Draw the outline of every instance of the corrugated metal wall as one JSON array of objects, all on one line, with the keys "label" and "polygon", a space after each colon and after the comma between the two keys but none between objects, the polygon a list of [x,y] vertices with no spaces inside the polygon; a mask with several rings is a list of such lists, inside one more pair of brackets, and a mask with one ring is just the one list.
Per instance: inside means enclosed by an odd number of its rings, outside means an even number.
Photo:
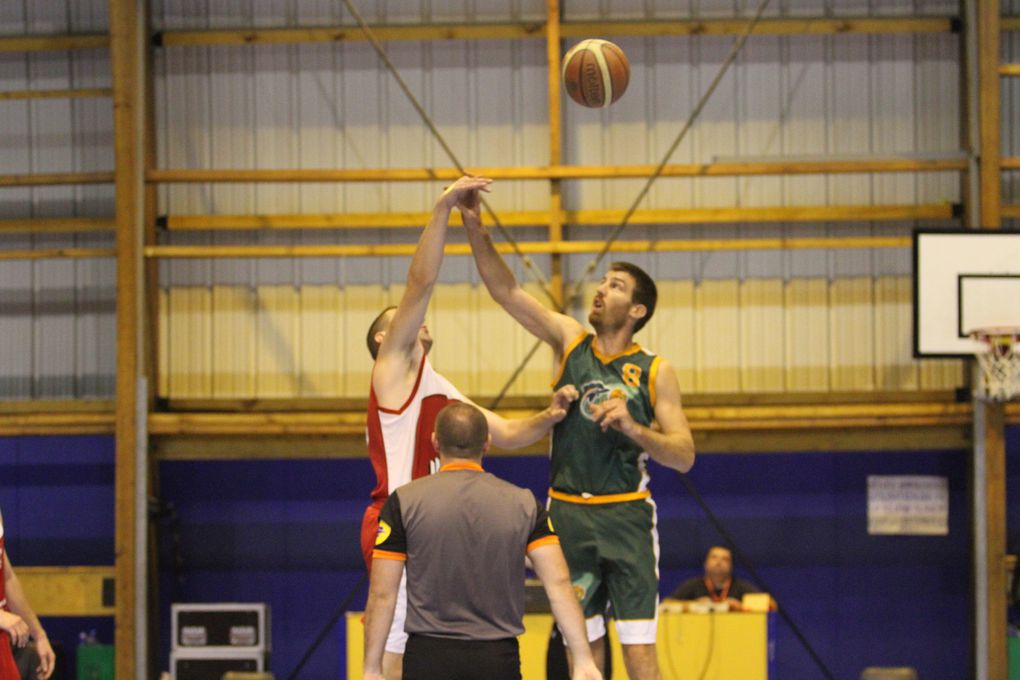
[{"label": "corrugated metal wall", "polygon": [[[639,339],[674,361],[685,392],[729,392],[922,389],[952,387],[961,380],[958,364],[911,361],[909,255],[906,250],[798,251],[642,255],[633,259],[656,276],[664,292],[657,317]],[[172,168],[363,168],[450,165],[367,44],[175,47],[156,51],[159,165]],[[160,394],[171,397],[365,396],[368,370],[363,331],[380,306],[397,300],[408,259],[174,261],[161,264]],[[810,157],[950,154],[959,147],[958,35],[754,37],[672,160],[681,163],[754,156]],[[108,262],[56,261],[32,264],[0,262],[0,372],[3,398],[86,397],[113,393],[113,275]],[[388,43],[390,55],[464,163],[471,165],[540,165],[549,161],[544,41]],[[657,163],[730,48],[732,37],[706,37],[620,40],[634,67],[628,95],[605,112],[565,104],[564,161],[585,164]],[[659,180],[643,207],[660,208],[958,202],[960,181],[955,173]],[[449,258],[428,320],[436,335],[435,363],[469,393],[495,393],[532,344],[487,298],[468,258]],[[173,185],[160,188],[160,211],[171,215],[427,211],[440,185],[404,184]],[[112,164],[109,100],[0,102],[9,144],[0,145],[0,173],[109,169]],[[153,5],[156,29],[332,25],[351,20],[336,1],[164,2]],[[0,88],[108,86],[106,51],[0,56]],[[360,4],[370,22],[542,20],[545,4],[537,0]],[[912,224],[833,223],[828,225],[752,224],[628,228],[623,238],[750,238],[766,236],[907,234]],[[106,2],[26,1],[0,8],[0,31],[9,34],[104,31]],[[1,216],[100,215],[113,212],[110,186],[0,190]],[[565,19],[746,16],[755,2],[634,2],[565,3]],[[164,243],[413,243],[415,230],[307,231],[272,233],[169,233]],[[957,2],[773,2],[770,16],[953,14]],[[642,184],[641,180],[567,182],[566,208],[626,208]],[[496,210],[544,210],[549,204],[544,182],[502,182],[490,198]],[[1016,81],[1004,81],[1004,153],[1017,153]],[[2,238],[4,248],[106,243],[100,236]],[[510,393],[544,392],[550,359],[543,350]],[[610,227],[567,227],[567,238],[605,239]],[[573,256],[564,263],[568,282],[580,276],[590,256]],[[1017,62],[1017,34],[1006,33],[1003,57]],[[543,239],[541,230],[515,229],[518,239]],[[1006,177],[1006,200],[1019,201],[1013,176]]]},{"label": "corrugated metal wall", "polygon": [[[115,363],[115,274],[111,261],[93,260],[0,261],[0,398],[39,399],[108,397],[113,394]],[[112,142],[112,107],[110,98],[0,100],[0,174],[17,174],[112,170],[113,165]],[[0,53],[0,91],[110,87],[109,52],[98,49],[25,53]],[[0,4],[0,35],[82,33],[107,31],[107,3],[102,0],[9,0]],[[112,185],[0,188],[0,219],[33,217],[108,216],[114,211]],[[111,247],[111,235],[0,235],[0,250],[72,247]]]}]

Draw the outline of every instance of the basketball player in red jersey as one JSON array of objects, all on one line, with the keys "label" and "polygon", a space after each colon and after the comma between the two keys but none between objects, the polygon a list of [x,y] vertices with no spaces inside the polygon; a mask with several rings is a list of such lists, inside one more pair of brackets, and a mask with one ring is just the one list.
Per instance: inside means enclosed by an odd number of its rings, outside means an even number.
[{"label": "basketball player in red jersey", "polygon": [[34,640],[40,663],[36,670],[36,677],[40,680],[47,680],[54,670],[55,656],[46,634],[34,612],[29,605],[6,552],[2,516],[0,514],[0,562],[2,562],[2,578],[0,578],[0,680],[18,680],[20,675],[12,655],[12,646],[23,647],[29,643],[30,637]]},{"label": "basketball player in red jersey", "polygon": [[[479,191],[487,191],[490,179],[464,176],[447,188],[436,203],[430,220],[420,238],[408,271],[406,289],[397,307],[384,310],[368,329],[367,344],[375,362],[372,374],[367,423],[369,455],[377,477],[377,484],[372,493],[372,503],[365,512],[362,528],[362,549],[369,568],[371,551],[376,541],[379,511],[393,489],[438,469],[438,455],[431,442],[436,415],[450,401],[470,402],[447,380],[432,368],[427,356],[433,341],[423,320],[440,270],[450,214],[458,204],[477,208]],[[576,388],[568,384],[555,393],[549,408],[529,418],[507,420],[483,408],[494,445],[503,448],[516,448],[536,442],[565,416],[567,408],[577,396]],[[383,660],[383,671],[387,680],[400,679],[403,652],[407,637],[403,627],[407,593],[402,585]]]}]

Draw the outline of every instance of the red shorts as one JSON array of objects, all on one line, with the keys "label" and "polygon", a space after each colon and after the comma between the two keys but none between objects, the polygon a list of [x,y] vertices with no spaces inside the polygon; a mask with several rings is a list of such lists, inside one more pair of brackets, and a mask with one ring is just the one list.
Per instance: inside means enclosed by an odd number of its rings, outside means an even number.
[{"label": "red shorts", "polygon": [[20,680],[20,674],[14,660],[12,652],[11,639],[9,635],[6,631],[0,631],[0,680]]}]

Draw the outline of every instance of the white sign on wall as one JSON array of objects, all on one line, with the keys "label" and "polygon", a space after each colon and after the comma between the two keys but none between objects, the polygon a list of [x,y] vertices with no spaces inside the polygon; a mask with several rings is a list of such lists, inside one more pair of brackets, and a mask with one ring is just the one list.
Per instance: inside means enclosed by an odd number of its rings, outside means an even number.
[{"label": "white sign on wall", "polygon": [[867,479],[868,487],[868,533],[874,535],[947,535],[949,501],[948,478],[939,476],[899,476],[869,475]]}]

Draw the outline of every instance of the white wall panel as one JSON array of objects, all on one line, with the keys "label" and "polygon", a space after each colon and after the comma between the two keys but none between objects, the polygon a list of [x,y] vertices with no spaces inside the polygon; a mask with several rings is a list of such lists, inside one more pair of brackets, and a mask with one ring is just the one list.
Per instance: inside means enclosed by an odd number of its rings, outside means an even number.
[{"label": "white wall panel", "polygon": [[[907,251],[818,251],[642,255],[630,258],[649,269],[663,286],[659,313],[639,339],[674,362],[684,391],[730,391],[945,388],[960,381],[958,363],[914,363],[905,349],[910,307],[903,288],[910,265]],[[170,168],[358,168],[446,166],[450,164],[367,43],[331,45],[219,46],[157,50],[158,165]],[[959,145],[958,39],[955,34],[914,36],[754,36],[671,161],[686,164],[738,157],[822,157],[953,153]],[[161,393],[168,396],[365,396],[369,379],[363,332],[382,305],[398,300],[408,258],[347,260],[227,260],[162,263]],[[389,42],[386,49],[462,161],[469,165],[541,165],[549,163],[545,44],[539,41]],[[113,276],[109,262],[0,263],[0,397],[110,396],[113,388]],[[657,163],[727,54],[734,37],[619,39],[633,62],[631,88],[621,102],[602,112],[564,102],[566,162],[586,164]],[[955,173],[930,174],[676,179],[660,180],[642,206],[664,208],[957,202],[960,184]],[[437,337],[435,362],[469,393],[492,394],[517,365],[533,342],[487,299],[468,260],[449,261],[428,320]],[[0,102],[0,173],[110,169],[113,160],[110,100]],[[172,214],[428,211],[440,188],[439,183],[169,185],[160,189],[160,210]],[[192,29],[352,24],[341,3],[323,0],[164,0],[154,5],[156,27]],[[0,56],[0,89],[109,86],[109,63],[105,50]],[[406,23],[542,19],[542,0],[358,3],[368,21]],[[0,4],[0,34],[105,31],[106,0],[26,0]],[[724,0],[564,2],[565,19],[746,18],[756,2]],[[112,187],[0,189],[0,216],[110,215]],[[414,243],[416,230],[163,235],[167,243]],[[773,2],[767,16],[952,14],[958,5],[948,1]],[[816,236],[818,225],[629,226],[622,238],[739,238]],[[567,182],[567,208],[627,208],[643,184],[643,180]],[[539,210],[549,203],[543,182],[502,182],[489,199],[498,210]],[[1004,153],[1020,154],[1020,133],[1009,111],[1020,105],[1017,79],[1005,79],[1003,89]],[[547,387],[551,359],[543,348],[510,394],[543,393]],[[110,244],[107,236],[3,238],[2,248]],[[912,224],[831,224],[826,234],[905,235]],[[574,238],[606,238],[611,226],[568,230]],[[566,259],[567,281],[578,277],[590,255]],[[1020,60],[1017,34],[1004,34],[1004,54]],[[1020,201],[1014,172],[1004,182],[1006,200]]]}]

